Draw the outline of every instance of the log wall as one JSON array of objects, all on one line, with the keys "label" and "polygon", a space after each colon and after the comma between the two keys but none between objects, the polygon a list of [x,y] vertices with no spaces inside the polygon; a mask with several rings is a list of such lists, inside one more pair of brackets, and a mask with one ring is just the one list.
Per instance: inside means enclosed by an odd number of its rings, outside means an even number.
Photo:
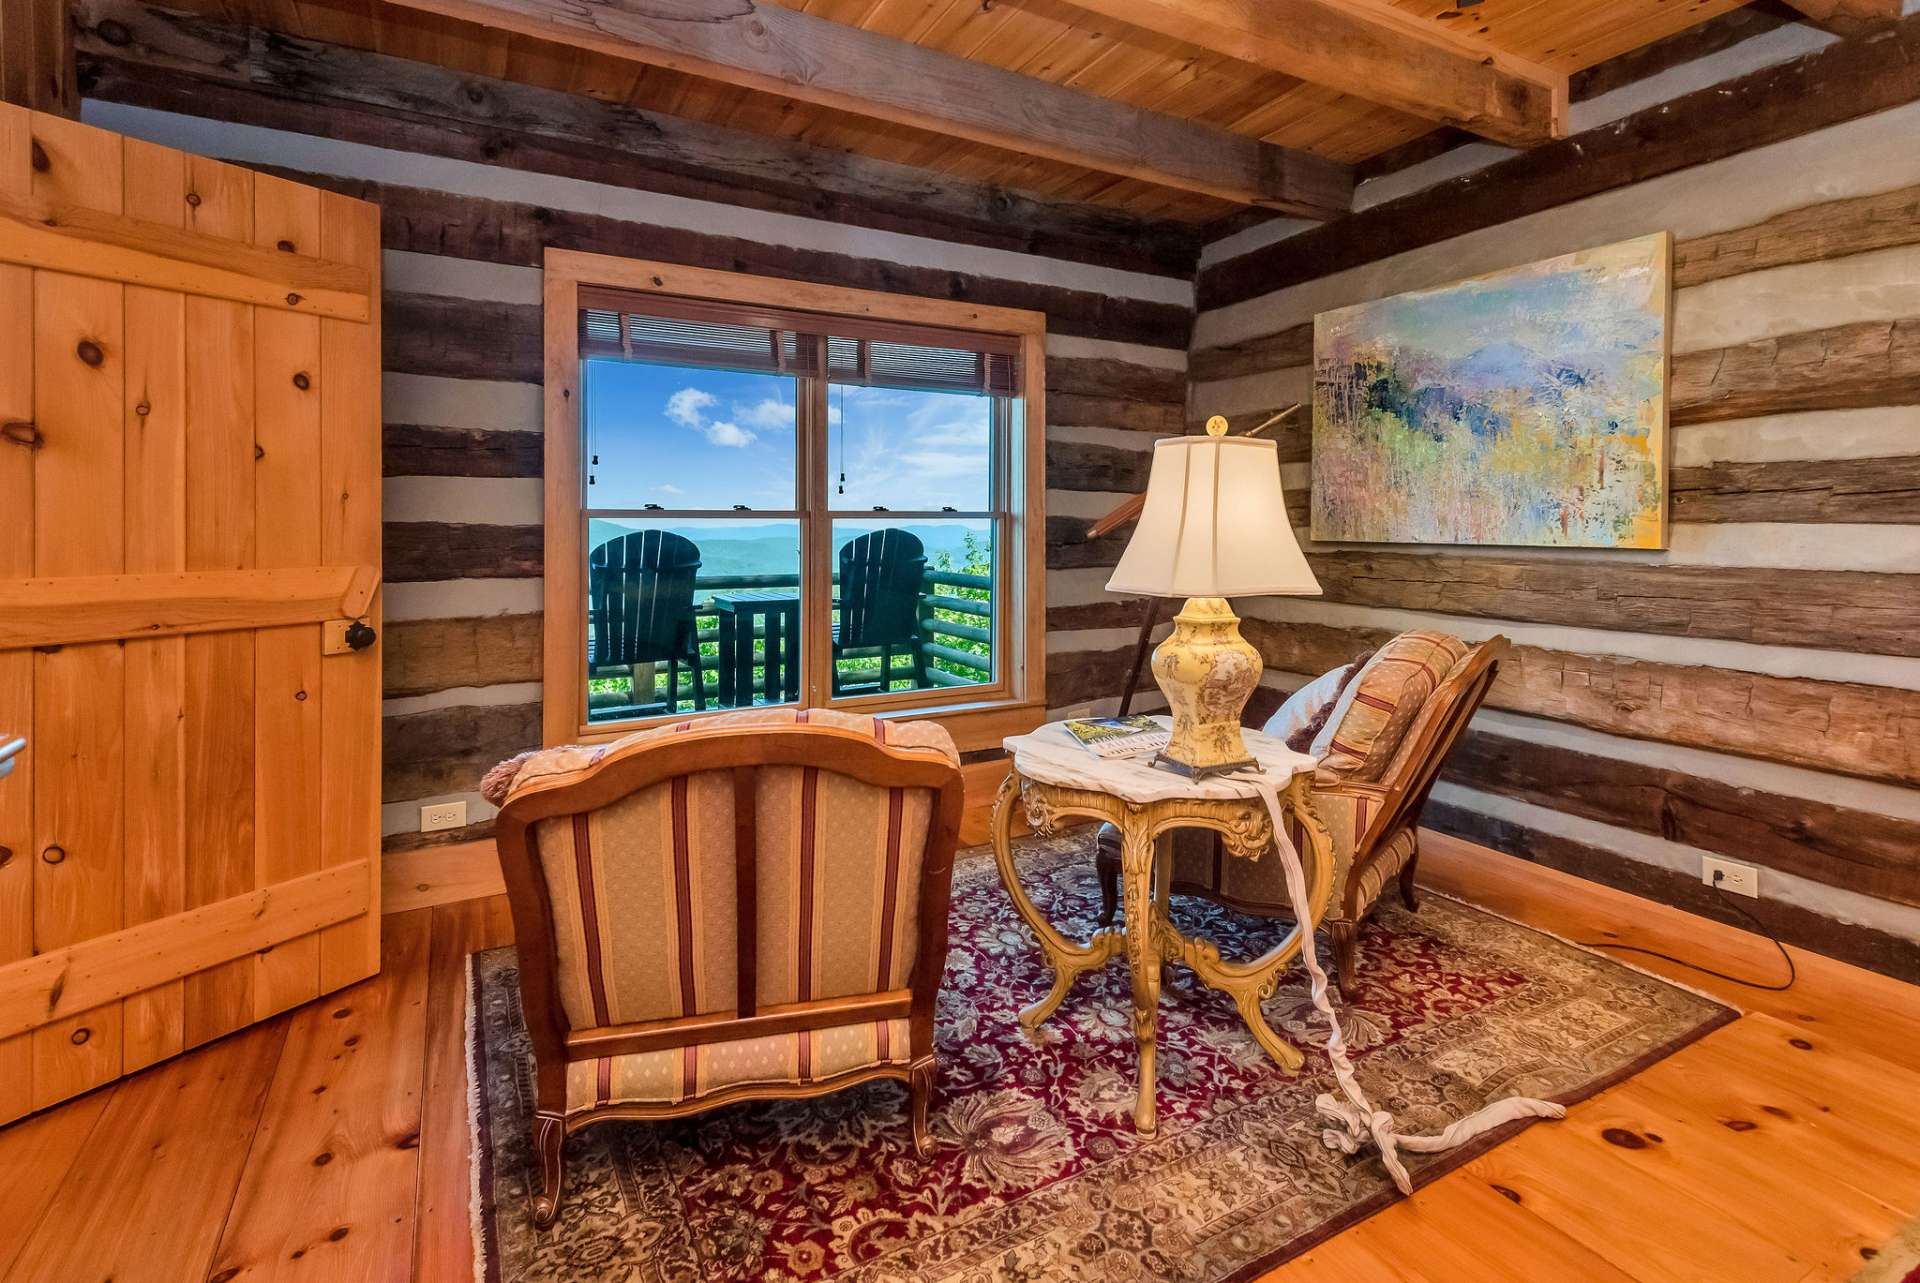
[{"label": "log wall", "polygon": [[[702,165],[752,163],[769,181],[689,179],[684,156],[606,105],[489,81],[482,89],[494,141],[518,130],[493,164],[487,140],[451,116],[471,108],[462,82],[427,66],[304,42],[285,42],[120,3],[93,6],[82,40],[88,75],[87,119],[110,129],[286,174],[379,203],[383,217],[386,616],[383,826],[389,848],[486,835],[492,813],[475,791],[486,768],[540,741],[542,604],[541,255],[550,246],[1043,311],[1048,316],[1048,448],[1069,488],[1049,495],[1049,509],[1070,517],[1105,508],[1142,468],[1154,437],[1183,427],[1195,240],[1182,256],[1180,234],[1080,207],[1035,207],[1010,193],[989,227],[959,195],[928,190],[917,220],[889,171],[864,205],[840,162],[787,147],[733,152],[701,134],[667,140],[702,147]],[[425,838],[417,833],[421,804],[466,799],[471,826]],[[818,200],[818,217],[788,194],[812,172],[840,191]],[[1090,478],[1082,464],[1118,456],[1134,460],[1111,477]],[[1050,567],[1080,566],[1087,554],[1065,546],[1049,555]],[[653,147],[617,164],[623,139]],[[1070,683],[1062,708],[1082,698]]]},{"label": "log wall", "polygon": [[[1317,312],[1667,229],[1676,237],[1671,414],[1671,547],[1660,553],[1307,544],[1325,596],[1247,603],[1248,633],[1265,655],[1272,697],[1409,627],[1438,627],[1475,640],[1501,632],[1517,643],[1475,727],[1448,764],[1428,821],[1494,846],[1716,916],[1731,914],[1699,881],[1706,854],[1760,866],[1761,916],[1787,939],[1910,979],[1920,979],[1920,173],[1920,84],[1910,72],[1920,19],[1910,18],[1876,42],[1848,42],[1403,199],[1398,203],[1205,267],[1190,367],[1189,420],[1223,412],[1244,423],[1311,394],[1312,318]],[[1312,441],[1303,416],[1280,436],[1290,507],[1304,527]],[[1058,625],[1115,627],[1119,605],[1062,606]],[[1131,481],[1134,462],[1123,453],[1080,458],[1089,476]],[[1890,56],[1898,69],[1861,77]],[[1088,653],[1085,669],[1115,660]]]}]

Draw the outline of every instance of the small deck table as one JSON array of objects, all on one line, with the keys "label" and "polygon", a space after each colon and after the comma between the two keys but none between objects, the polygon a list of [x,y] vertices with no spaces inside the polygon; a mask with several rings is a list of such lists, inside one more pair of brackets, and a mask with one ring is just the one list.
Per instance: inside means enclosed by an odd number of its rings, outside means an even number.
[{"label": "small deck table", "polygon": [[[1310,922],[1297,924],[1278,945],[1253,962],[1225,962],[1214,943],[1182,935],[1167,916],[1171,830],[1184,827],[1209,828],[1222,834],[1224,848],[1233,858],[1260,859],[1281,839],[1254,785],[1225,777],[1199,781],[1149,766],[1150,758],[1101,759],[1082,747],[1058,721],[1003,742],[1014,764],[995,801],[991,840],[1001,878],[1016,910],[1035,934],[1055,977],[1050,992],[1019,1015],[1029,1031],[1056,1011],[1077,976],[1124,954],[1131,974],[1133,1020],[1139,1059],[1139,1085],[1134,1117],[1139,1132],[1156,1130],[1156,1041],[1162,965],[1176,961],[1190,968],[1207,986],[1228,994],[1261,1048],[1285,1070],[1297,1069],[1302,1054],[1267,1024],[1260,1005],[1301,950],[1301,933],[1318,927],[1345,876],[1332,838],[1310,803],[1315,759],[1292,751],[1276,738],[1248,731],[1245,744],[1306,836]],[[1010,848],[1014,801],[1019,801],[1035,831],[1050,834],[1062,817],[1077,815],[1112,822],[1122,833],[1123,924],[1099,929],[1084,943],[1071,942],[1039,912],[1020,884]]]},{"label": "small deck table", "polygon": [[722,707],[744,707],[752,704],[755,692],[754,671],[754,644],[757,622],[764,639],[763,680],[761,691],[768,703],[795,702],[799,694],[798,636],[800,599],[796,589],[749,589],[716,593],[711,599],[719,627],[719,702]]}]

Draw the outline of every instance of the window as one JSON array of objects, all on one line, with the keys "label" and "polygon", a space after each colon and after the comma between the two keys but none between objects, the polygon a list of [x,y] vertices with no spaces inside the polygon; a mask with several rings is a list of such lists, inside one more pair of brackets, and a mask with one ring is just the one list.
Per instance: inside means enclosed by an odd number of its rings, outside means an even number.
[{"label": "window", "polygon": [[1042,550],[1028,532],[1038,517],[1039,444],[1026,432],[1045,346],[1037,315],[556,252],[548,259],[549,399],[547,739],[556,743],[698,712],[783,704],[896,711],[987,710],[1041,704]]}]

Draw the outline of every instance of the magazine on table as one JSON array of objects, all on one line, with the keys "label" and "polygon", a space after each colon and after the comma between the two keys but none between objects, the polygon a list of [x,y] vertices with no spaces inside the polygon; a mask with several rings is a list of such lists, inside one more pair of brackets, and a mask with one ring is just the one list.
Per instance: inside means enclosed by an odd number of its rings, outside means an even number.
[{"label": "magazine on table", "polygon": [[1104,759],[1125,758],[1153,753],[1166,748],[1170,741],[1171,731],[1149,715],[1135,715],[1123,718],[1112,717],[1073,719],[1063,723],[1069,734],[1087,750]]}]

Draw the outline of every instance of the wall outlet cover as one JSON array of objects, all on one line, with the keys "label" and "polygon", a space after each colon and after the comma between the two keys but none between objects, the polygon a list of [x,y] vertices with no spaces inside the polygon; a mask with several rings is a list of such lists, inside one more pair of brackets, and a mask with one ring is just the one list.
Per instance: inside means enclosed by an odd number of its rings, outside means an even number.
[{"label": "wall outlet cover", "polygon": [[1717,883],[1720,889],[1758,899],[1758,869],[1754,866],[1737,863],[1712,857],[1704,857],[1702,879],[1706,885],[1716,885],[1715,872],[1721,875]]},{"label": "wall outlet cover", "polygon": [[1085,719],[1091,716],[1092,712],[1091,704],[1081,704],[1065,710],[1060,716],[1060,720],[1074,720]]},{"label": "wall outlet cover", "polygon": [[468,805],[466,801],[454,801],[421,806],[420,811],[420,831],[424,833],[466,827]]}]

